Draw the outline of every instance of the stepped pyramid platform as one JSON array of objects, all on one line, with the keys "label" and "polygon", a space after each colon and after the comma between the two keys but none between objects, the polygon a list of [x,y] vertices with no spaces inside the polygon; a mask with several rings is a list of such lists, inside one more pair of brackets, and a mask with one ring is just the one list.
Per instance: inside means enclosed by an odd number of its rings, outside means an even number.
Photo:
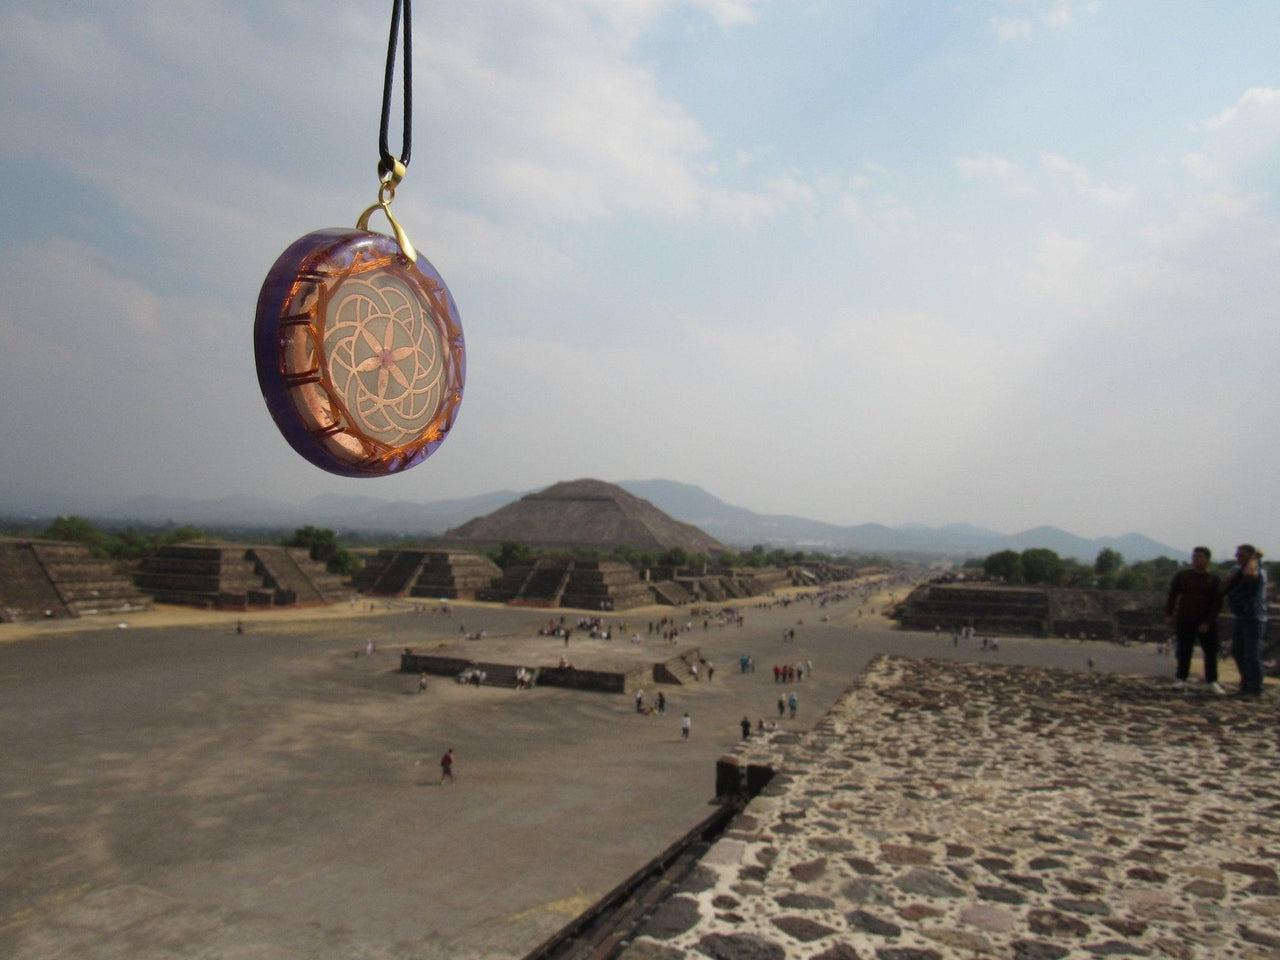
[{"label": "stepped pyramid platform", "polygon": [[559,483],[450,530],[441,538],[441,542],[463,546],[493,546],[505,541],[519,541],[538,548],[608,550],[624,544],[642,550],[662,550],[678,546],[690,552],[712,555],[723,553],[724,545],[692,525],[676,521],[645,500],[632,495],[620,487],[597,480],[583,479]]},{"label": "stepped pyramid platform", "polygon": [[87,546],[76,543],[2,538],[0,542],[0,622],[146,610],[152,606],[151,598],[137,592],[128,575],[115,561],[94,557]]},{"label": "stepped pyramid platform", "polygon": [[633,568],[623,562],[588,558],[581,559],[543,558],[530,563],[513,565],[486,589],[478,591],[475,599],[521,606],[544,607],[567,607],[590,610],[622,610],[655,603],[652,587],[640,578]]},{"label": "stepped pyramid platform", "polygon": [[183,544],[164,547],[145,561],[135,577],[137,586],[160,602],[203,607],[239,609],[261,607],[327,604],[346,598],[348,591],[338,576],[328,573],[323,563],[311,559],[306,549],[266,546],[211,544]]},{"label": "stepped pyramid platform", "polygon": [[406,596],[443,599],[475,599],[478,592],[489,588],[492,581],[502,576],[502,570],[487,557],[480,554],[460,551],[384,550],[368,560],[354,583],[359,591],[376,596]]},{"label": "stepped pyramid platform", "polygon": [[793,577],[787,570],[775,567],[755,568],[751,567],[709,568],[705,570],[678,569],[670,567],[661,567],[650,570],[655,582],[654,589],[659,602],[674,605],[692,602],[722,603],[731,600],[766,595],[780,588],[792,586]]},{"label": "stepped pyramid platform", "polygon": [[630,564],[607,560],[579,560],[575,564],[561,600],[563,606],[581,609],[602,610],[623,610],[654,603],[654,594],[648,584],[640,578]]},{"label": "stepped pyramid platform", "polygon": [[969,626],[982,633],[1047,637],[1051,632],[1050,604],[1048,590],[1042,587],[1015,587],[985,584],[929,583],[916,588],[903,603],[900,622],[904,630],[931,630],[938,626],[945,630]]}]

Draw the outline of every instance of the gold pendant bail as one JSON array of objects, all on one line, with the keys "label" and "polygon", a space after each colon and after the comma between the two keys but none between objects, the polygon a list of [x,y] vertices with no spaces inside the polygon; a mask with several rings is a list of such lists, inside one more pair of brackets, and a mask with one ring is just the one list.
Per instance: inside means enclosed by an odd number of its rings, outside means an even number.
[{"label": "gold pendant bail", "polygon": [[404,256],[411,262],[417,262],[417,252],[409,237],[391,212],[390,203],[394,200],[396,185],[404,178],[405,166],[397,160],[393,169],[384,175],[379,188],[378,201],[366,209],[360,216],[356,225],[359,230],[368,230],[369,218],[375,210],[381,209],[389,221],[395,238]]}]

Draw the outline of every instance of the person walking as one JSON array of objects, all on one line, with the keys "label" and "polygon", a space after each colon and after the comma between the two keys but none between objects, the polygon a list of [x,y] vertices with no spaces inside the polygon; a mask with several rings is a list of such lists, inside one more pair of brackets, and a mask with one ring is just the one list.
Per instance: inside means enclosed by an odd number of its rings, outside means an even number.
[{"label": "person walking", "polygon": [[1262,553],[1249,543],[1237,547],[1234,565],[1223,581],[1222,588],[1235,621],[1232,639],[1232,654],[1237,664],[1241,680],[1238,697],[1261,697],[1263,682],[1260,653],[1261,639],[1266,630],[1268,615],[1266,595],[1266,573],[1261,564]]},{"label": "person walking", "polygon": [[442,757],[440,762],[441,770],[441,781],[442,786],[446,781],[453,783],[454,779],[453,769],[454,759],[454,751],[450,747]]},{"label": "person walking", "polygon": [[795,719],[798,703],[798,699],[795,693],[793,691],[789,696],[788,703],[790,714],[790,718]]},{"label": "person walking", "polygon": [[691,718],[689,713],[685,712],[681,720],[682,740],[688,740],[691,727]]},{"label": "person walking", "polygon": [[742,734],[742,738],[744,741],[750,739],[751,729],[751,722],[745,714],[740,723]]},{"label": "person walking", "polygon": [[657,710],[659,714],[664,714],[666,703],[664,692],[660,691],[657,695],[656,702]]},{"label": "person walking", "polygon": [[778,714],[780,719],[784,717],[786,709],[786,698],[784,694],[777,699]]},{"label": "person walking", "polygon": [[1191,568],[1178,571],[1171,580],[1165,607],[1166,624],[1176,632],[1176,660],[1175,687],[1184,688],[1188,679],[1194,649],[1198,642],[1203,651],[1205,682],[1214,693],[1220,694],[1224,692],[1218,681],[1218,660],[1219,646],[1217,620],[1222,601],[1219,577],[1210,571],[1211,552],[1207,546],[1197,546],[1192,550]]}]

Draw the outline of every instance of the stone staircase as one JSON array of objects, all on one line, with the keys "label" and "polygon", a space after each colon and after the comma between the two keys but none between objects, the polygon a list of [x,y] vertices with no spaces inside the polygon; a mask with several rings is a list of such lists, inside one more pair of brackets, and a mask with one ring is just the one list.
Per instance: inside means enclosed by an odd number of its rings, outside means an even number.
[{"label": "stone staircase", "polygon": [[526,580],[531,574],[535,565],[531,563],[513,564],[504,571],[501,576],[492,580],[488,588],[476,590],[476,599],[482,601],[507,603],[517,596]]},{"label": "stone staircase", "polygon": [[0,622],[41,619],[45,618],[47,612],[54,617],[72,616],[35,554],[29,542],[6,541],[0,544]]},{"label": "stone staircase", "polygon": [[399,551],[367,591],[370,595],[383,596],[402,596],[407,595],[412,585],[416,580],[425,563],[427,555],[424,551]]},{"label": "stone staircase", "polygon": [[510,602],[514,604],[553,607],[559,605],[574,569],[574,561],[537,561],[514,598]]},{"label": "stone staircase", "polygon": [[679,684],[695,683],[691,669],[691,665],[700,660],[700,649],[686,650],[677,656],[653,665],[653,678],[656,683]]},{"label": "stone staircase", "polygon": [[352,578],[352,586],[359,593],[367,593],[373,585],[395,558],[399,551],[388,549],[382,549],[371,555],[362,551],[356,551],[357,555],[362,557],[363,561],[360,568]]},{"label": "stone staircase", "polygon": [[123,613],[151,609],[152,600],[138,592],[127,575],[121,572],[112,560],[92,556],[90,550],[80,543],[36,542],[31,544],[31,550],[69,612],[73,616],[107,613]]},{"label": "stone staircase", "polygon": [[478,554],[446,551],[429,553],[417,578],[410,590],[411,596],[439,599],[475,599],[480,591],[487,590],[493,581],[502,577],[502,570],[489,558]]},{"label": "stone staircase", "polygon": [[152,605],[151,598],[138,592],[127,574],[112,560],[94,557],[87,545],[68,542],[3,539],[0,543],[0,622],[66,617],[105,613],[123,613],[149,609]]},{"label": "stone staircase", "polygon": [[561,605],[578,609],[599,610],[624,610],[653,603],[653,592],[648,583],[642,580],[630,565],[619,561],[586,559],[575,562],[560,601]]},{"label": "stone staircase", "polygon": [[656,599],[658,603],[673,606],[682,606],[693,602],[694,598],[684,587],[672,580],[664,580],[650,585]]},{"label": "stone staircase", "polygon": [[277,591],[277,603],[287,602],[286,598],[291,595],[293,603],[320,603],[329,600],[320,588],[301,567],[298,558],[285,547],[255,547],[250,552],[256,563],[256,570],[263,578],[265,586],[272,587]]},{"label": "stone staircase", "polygon": [[322,563],[310,559],[305,550],[279,547],[212,544],[167,545],[145,560],[134,579],[138,587],[161,602],[216,608],[243,609],[260,606],[287,606],[299,603],[328,603],[340,599],[346,594],[339,578],[326,572]]}]

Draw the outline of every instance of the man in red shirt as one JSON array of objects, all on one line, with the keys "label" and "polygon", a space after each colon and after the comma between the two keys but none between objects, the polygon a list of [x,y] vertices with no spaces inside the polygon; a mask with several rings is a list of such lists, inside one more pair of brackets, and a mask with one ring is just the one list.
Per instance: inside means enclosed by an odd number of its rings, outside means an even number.
[{"label": "man in red shirt", "polygon": [[1192,568],[1180,570],[1172,579],[1166,603],[1166,624],[1175,629],[1177,668],[1175,686],[1184,687],[1188,679],[1193,652],[1197,641],[1203,650],[1205,675],[1205,682],[1214,693],[1220,694],[1224,692],[1218,681],[1217,670],[1218,648],[1217,616],[1221,605],[1220,579],[1209,570],[1211,555],[1209,547],[1197,546],[1192,550]]}]

